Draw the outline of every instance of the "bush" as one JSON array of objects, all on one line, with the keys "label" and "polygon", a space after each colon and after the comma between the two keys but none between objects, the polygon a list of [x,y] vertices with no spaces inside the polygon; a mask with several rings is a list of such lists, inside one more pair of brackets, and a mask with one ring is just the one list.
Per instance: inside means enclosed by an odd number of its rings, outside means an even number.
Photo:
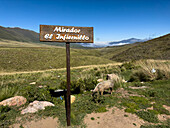
[{"label": "bush", "polygon": [[169,79],[169,76],[166,74],[168,73],[163,70],[158,69],[157,71],[157,75],[156,80],[165,80]]},{"label": "bush", "polygon": [[6,86],[7,87],[0,88],[1,92],[0,93],[0,101],[1,101],[14,96],[18,93],[18,87],[14,87]]},{"label": "bush", "polygon": [[31,85],[27,85],[29,86],[24,87],[20,90],[20,94],[26,98],[28,102],[33,102],[34,100],[45,101],[52,101],[52,96],[51,98],[50,92],[48,88],[49,87],[44,88],[40,88],[36,86]]},{"label": "bush", "polygon": [[5,106],[1,105],[0,108],[0,120],[4,120],[6,117],[6,113],[10,111],[11,109],[7,106]]},{"label": "bush", "polygon": [[139,128],[169,128],[170,124],[170,119],[166,119],[168,120],[162,123],[163,124],[155,125],[141,125],[141,127]]},{"label": "bush", "polygon": [[98,113],[106,112],[107,111],[106,107],[100,107],[96,110],[94,111]]},{"label": "bush", "polygon": [[5,106],[1,105],[0,108],[0,113],[7,112],[11,110],[8,106]]},{"label": "bush", "polygon": [[170,112],[161,105],[159,104],[154,104],[153,106],[153,110],[157,111],[159,114],[163,114],[170,115]]},{"label": "bush", "polygon": [[128,62],[124,63],[120,66],[121,70],[121,71],[130,70],[134,69],[135,67],[135,65],[131,62]]},{"label": "bush", "polygon": [[145,121],[147,121],[153,123],[158,123],[159,121],[157,116],[153,113],[148,111],[142,111],[144,110],[137,112],[136,111],[136,115],[143,119]]},{"label": "bush", "polygon": [[[94,80],[94,79],[90,77],[91,78],[86,78],[73,81],[71,81],[71,93],[74,94],[80,94],[81,92],[81,94],[85,91],[89,91],[95,88],[96,84],[97,84],[97,80]],[[66,86],[67,82],[66,81],[62,81],[60,85],[61,90],[62,89],[66,89],[67,87]]]},{"label": "bush", "polygon": [[129,82],[142,82],[143,81],[144,82],[151,81],[151,76],[145,72],[141,70],[139,70],[137,71],[132,73],[132,74],[130,78]]}]

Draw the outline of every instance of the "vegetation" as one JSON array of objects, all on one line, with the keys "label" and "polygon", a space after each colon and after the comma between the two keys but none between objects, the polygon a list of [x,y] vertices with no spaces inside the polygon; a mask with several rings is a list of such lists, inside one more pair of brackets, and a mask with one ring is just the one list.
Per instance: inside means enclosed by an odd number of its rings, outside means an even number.
[{"label": "vegetation", "polygon": [[[50,69],[63,68],[66,66],[66,60],[65,62],[66,57],[66,53],[64,48],[0,48],[0,61],[0,71],[3,72],[22,71],[33,71]],[[113,61],[103,58],[99,57],[99,55],[98,51],[74,49],[72,49],[71,52],[71,59],[70,57],[71,62],[71,66],[75,67],[77,66],[90,65],[103,64],[114,63]]]},{"label": "vegetation", "polygon": [[[24,30],[19,28],[6,28],[0,27],[0,36],[0,61],[0,72],[24,71],[39,70],[44,70],[53,68],[61,68],[65,67],[65,50],[60,47],[54,47],[54,45],[65,46],[62,44],[47,42],[43,44],[39,42],[33,42],[37,40],[37,35],[36,37],[34,32],[28,30]],[[154,39],[144,42],[131,44],[122,46],[112,47],[93,49],[71,49],[71,66],[75,67],[76,66],[103,64],[113,63],[115,61],[119,61],[123,62],[127,61],[145,59],[158,59],[160,60],[165,59],[169,59],[170,52],[169,48],[170,40],[170,34]],[[165,74],[166,68],[162,68],[164,69],[157,70],[157,79],[164,79],[169,78],[169,74]],[[138,78],[145,76],[144,81],[152,80],[153,76],[148,77],[145,73],[146,69],[141,69],[141,71],[135,72]],[[2,39],[3,36],[1,34],[6,33],[16,35],[16,39],[14,36],[6,36],[12,39]],[[126,69],[129,63],[125,63],[121,69],[122,71]],[[30,37],[25,38],[25,33],[27,36],[29,32]],[[148,62],[144,62],[145,66]],[[133,67],[128,68],[134,68],[133,65],[129,64]],[[132,80],[135,79],[138,81],[136,78],[132,78]],[[79,47],[80,46],[75,46],[76,48]],[[34,35],[36,39],[34,40]],[[24,40],[22,40],[22,36]],[[167,65],[169,65],[169,61],[168,63]]]},{"label": "vegetation", "polygon": [[[111,73],[115,73],[123,78],[128,81],[135,75],[134,73],[145,69],[146,67],[140,66],[141,62],[136,60],[135,62],[125,63],[119,66],[108,65],[103,67],[84,67],[77,69],[71,69],[71,93],[76,96],[76,101],[72,105],[71,121],[73,126],[80,125],[84,126],[83,121],[85,115],[94,112],[106,112],[110,108],[114,106],[120,108],[124,108],[125,112],[131,113],[135,114],[145,121],[155,123],[156,128],[158,122],[161,127],[167,126],[167,122],[160,122],[158,118],[158,114],[163,114],[170,115],[169,111],[162,106],[165,105],[170,106],[170,102],[169,85],[170,81],[168,76],[161,79],[157,79],[157,76],[152,79],[140,84],[141,80],[137,82],[134,81],[126,83],[116,83],[116,87],[115,90],[123,87],[127,91],[131,94],[138,94],[138,96],[129,96],[125,97],[120,93],[115,92],[111,95],[106,91],[103,96],[95,94],[92,98],[90,90],[94,89],[94,88],[97,83],[97,79],[101,78],[106,80],[106,75]],[[42,100],[49,101],[55,104],[55,107],[48,107],[44,110],[39,111],[36,113],[31,115],[37,118],[41,117],[50,116],[57,117],[62,125],[66,125],[65,114],[65,106],[64,97],[63,95],[61,100],[59,97],[54,97],[50,92],[57,89],[66,89],[66,84],[65,80],[66,78],[66,74],[65,70],[54,70],[45,72],[22,74],[8,75],[4,75],[0,76],[0,80],[1,82],[0,87],[1,93],[0,97],[0,101],[7,98],[17,95],[21,95],[27,98],[27,104],[21,107],[26,107],[28,103],[36,100]],[[29,118],[26,116],[22,116],[19,108],[11,107],[1,107],[0,110],[1,119],[0,126],[6,126],[10,125],[15,122],[15,118],[19,116],[24,120],[24,118]],[[163,73],[168,74],[170,69],[168,67],[169,61],[159,61],[160,64],[155,71],[160,70],[164,68],[161,66],[166,66],[167,70]],[[132,89],[128,86],[147,86],[147,89]],[[157,63],[157,61],[147,61],[146,65],[149,72],[149,66]],[[35,85],[31,85],[29,84],[35,81]],[[153,106],[153,110],[149,110],[147,109]],[[142,80],[146,76],[141,76]],[[140,127],[148,127],[144,125]],[[38,86],[42,86],[41,88]]]},{"label": "vegetation", "polygon": [[158,118],[154,113],[147,111],[140,111],[136,113],[138,116],[146,121],[154,123],[158,123],[159,122]]},{"label": "vegetation", "polygon": [[169,48],[170,40],[170,34],[168,34],[161,37],[156,38],[145,42],[140,42],[132,44],[129,44],[121,46],[117,46],[109,47],[98,49],[101,53],[103,57],[116,61],[124,62],[125,61],[129,61],[145,59],[157,59],[159,60],[164,59],[169,60],[170,58],[170,46]]},{"label": "vegetation", "polygon": [[[23,47],[23,45],[30,43],[34,46],[33,47],[37,45],[44,46],[41,44],[52,46],[65,46],[65,44],[64,43],[60,43],[46,42],[40,42],[39,39],[39,33],[37,33],[33,31],[25,29],[17,28],[19,27],[11,28],[7,28],[0,26],[0,45],[7,47],[10,47],[14,45],[11,44],[5,45],[4,42],[16,41],[19,45],[16,47]],[[78,44],[73,43],[72,42],[71,47],[82,48],[84,47]],[[22,46],[20,42],[24,42],[22,44]],[[2,41],[2,45],[1,43]]]}]

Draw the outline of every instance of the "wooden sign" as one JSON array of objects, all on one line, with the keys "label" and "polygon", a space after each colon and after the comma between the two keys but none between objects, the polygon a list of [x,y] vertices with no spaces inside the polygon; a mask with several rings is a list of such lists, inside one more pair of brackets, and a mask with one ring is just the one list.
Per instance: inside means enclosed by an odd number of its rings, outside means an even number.
[{"label": "wooden sign", "polygon": [[64,26],[48,25],[40,25],[40,41],[45,41],[62,42],[68,42],[72,43],[76,42],[83,43],[93,43],[93,27],[82,27],[68,26]]},{"label": "wooden sign", "polygon": [[66,112],[67,126],[70,126],[71,124],[70,116],[71,114],[71,110],[70,95],[71,91],[70,90],[70,43],[76,43],[74,42],[81,43],[93,43],[93,27],[83,27],[65,26],[47,25],[40,25],[40,41],[46,41],[61,42],[65,42],[66,44],[66,58],[67,76],[67,92],[65,100],[66,106]]}]

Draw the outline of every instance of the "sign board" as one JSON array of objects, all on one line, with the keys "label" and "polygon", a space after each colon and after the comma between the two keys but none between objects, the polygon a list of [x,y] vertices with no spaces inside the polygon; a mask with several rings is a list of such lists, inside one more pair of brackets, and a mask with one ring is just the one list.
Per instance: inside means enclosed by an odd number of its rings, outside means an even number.
[{"label": "sign board", "polygon": [[93,43],[93,27],[83,27],[65,26],[47,25],[40,25],[40,41],[44,41],[61,42],[65,42],[66,44],[66,56],[67,74],[67,96],[65,99],[66,106],[66,110],[67,126],[70,126],[71,124],[70,119],[71,111],[70,94],[71,93],[70,88],[70,43],[75,43],[73,42],[82,43]]},{"label": "sign board", "polygon": [[72,43],[76,42],[83,43],[93,43],[93,27],[82,27],[68,26],[64,26],[48,25],[40,25],[40,41],[45,41],[62,42],[68,42]]}]

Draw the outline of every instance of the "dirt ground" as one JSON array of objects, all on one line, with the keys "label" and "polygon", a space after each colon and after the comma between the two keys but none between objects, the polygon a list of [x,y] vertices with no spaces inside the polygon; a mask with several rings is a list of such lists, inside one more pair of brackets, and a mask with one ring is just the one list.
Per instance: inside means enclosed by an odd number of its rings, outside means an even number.
[{"label": "dirt ground", "polygon": [[[87,128],[140,128],[141,125],[145,123],[145,122],[134,114],[126,113],[123,109],[121,110],[115,107],[110,109],[106,112],[102,113],[95,113],[87,114],[87,115],[84,120],[84,122],[87,126]],[[58,120],[57,118],[47,117],[49,118],[39,120],[37,121],[33,121],[27,122],[24,124],[21,125],[25,128],[60,128],[60,125],[58,124]],[[20,128],[20,124],[16,124],[10,127],[11,128]]]},{"label": "dirt ground", "polygon": [[113,107],[115,108],[109,109],[110,110],[104,113],[93,113],[89,114],[85,117],[84,121],[87,125],[88,128],[140,128],[141,125],[144,124],[144,121],[138,117],[134,114],[126,113],[123,109],[121,110],[117,108]]},{"label": "dirt ground", "polygon": [[[58,118],[54,118],[54,119],[51,117],[47,117],[47,118],[36,121],[33,121],[27,122],[24,124],[21,125],[25,128],[58,128],[59,124],[58,123]],[[20,125],[22,124],[14,124],[14,125],[9,128],[21,128]]]}]

